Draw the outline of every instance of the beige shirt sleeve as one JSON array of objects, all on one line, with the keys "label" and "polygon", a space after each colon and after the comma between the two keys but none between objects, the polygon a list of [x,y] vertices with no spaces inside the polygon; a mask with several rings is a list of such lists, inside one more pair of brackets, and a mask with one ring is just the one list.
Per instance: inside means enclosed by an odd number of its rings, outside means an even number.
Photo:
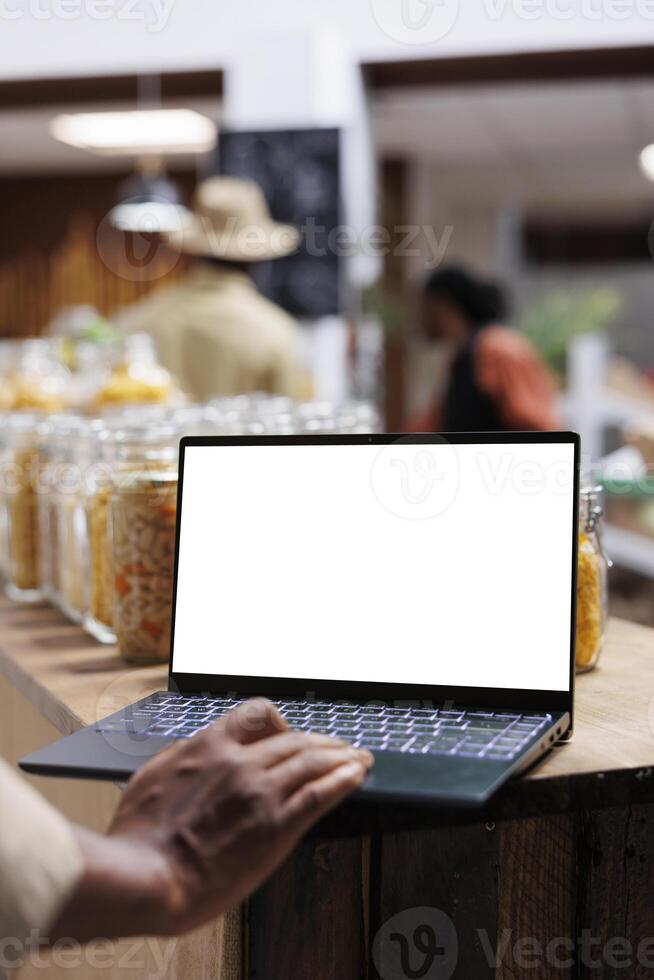
[{"label": "beige shirt sleeve", "polygon": [[83,872],[83,858],[67,820],[4,762],[0,759],[0,939],[11,938],[21,942],[28,938],[32,929],[47,931],[70,895]]}]

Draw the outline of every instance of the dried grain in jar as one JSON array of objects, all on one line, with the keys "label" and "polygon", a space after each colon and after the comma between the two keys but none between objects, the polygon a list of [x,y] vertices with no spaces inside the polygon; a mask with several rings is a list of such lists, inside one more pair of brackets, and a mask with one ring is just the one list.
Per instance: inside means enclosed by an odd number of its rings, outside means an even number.
[{"label": "dried grain in jar", "polygon": [[41,599],[41,570],[38,489],[41,460],[39,450],[39,428],[42,422],[42,416],[26,413],[17,413],[9,417],[5,439],[3,458],[3,482],[6,504],[7,579],[6,586],[7,595],[16,601],[32,602]]},{"label": "dried grain in jar", "polygon": [[177,472],[172,470],[150,471],[120,475],[115,481],[112,497],[113,559],[115,602],[115,627],[120,655],[129,662],[154,662],[167,660],[170,646],[171,610],[177,500]]}]

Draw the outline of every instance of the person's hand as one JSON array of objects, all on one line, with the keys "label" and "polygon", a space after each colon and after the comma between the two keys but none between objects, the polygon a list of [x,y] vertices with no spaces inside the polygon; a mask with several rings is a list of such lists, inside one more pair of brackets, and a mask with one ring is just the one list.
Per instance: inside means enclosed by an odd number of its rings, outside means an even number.
[{"label": "person's hand", "polygon": [[[373,761],[371,753],[357,750],[330,737],[291,732],[272,705],[260,699],[243,704],[219,722],[190,739],[180,741],[142,768],[128,783],[106,839],[80,832],[80,841],[87,857],[86,894],[83,882],[54,931],[81,939],[96,935],[123,935],[139,933],[171,934],[186,931],[229,909],[253,891],[287,856],[309,827],[361,784]],[[105,928],[94,932],[94,900],[104,890]],[[105,914],[111,900],[111,916]]]}]

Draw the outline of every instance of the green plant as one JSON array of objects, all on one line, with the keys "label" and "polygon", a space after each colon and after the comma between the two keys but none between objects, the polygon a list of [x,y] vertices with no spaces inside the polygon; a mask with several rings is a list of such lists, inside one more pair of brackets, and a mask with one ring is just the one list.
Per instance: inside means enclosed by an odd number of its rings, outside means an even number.
[{"label": "green plant", "polygon": [[399,334],[406,321],[406,305],[399,295],[392,293],[379,285],[375,285],[363,291],[362,298],[362,308],[364,313],[378,317],[386,333],[391,336]]},{"label": "green plant", "polygon": [[551,368],[560,375],[565,375],[567,351],[570,341],[579,334],[605,331],[612,325],[622,306],[621,294],[616,290],[605,286],[596,288],[570,291],[557,290],[547,293],[540,301],[528,310],[519,325],[520,329],[531,341]]}]

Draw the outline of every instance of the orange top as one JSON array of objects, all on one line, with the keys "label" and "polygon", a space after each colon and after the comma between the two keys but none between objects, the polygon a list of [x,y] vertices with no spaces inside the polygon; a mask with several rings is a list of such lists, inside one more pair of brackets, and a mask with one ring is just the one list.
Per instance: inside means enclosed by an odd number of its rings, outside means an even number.
[{"label": "orange top", "polygon": [[[491,326],[483,329],[474,348],[474,374],[477,385],[493,402],[507,430],[529,430],[540,431],[558,429],[561,424],[554,401],[555,386],[551,374],[529,341],[517,332],[501,326]],[[437,431],[441,428],[442,408],[440,404],[411,421],[410,431]]]}]

